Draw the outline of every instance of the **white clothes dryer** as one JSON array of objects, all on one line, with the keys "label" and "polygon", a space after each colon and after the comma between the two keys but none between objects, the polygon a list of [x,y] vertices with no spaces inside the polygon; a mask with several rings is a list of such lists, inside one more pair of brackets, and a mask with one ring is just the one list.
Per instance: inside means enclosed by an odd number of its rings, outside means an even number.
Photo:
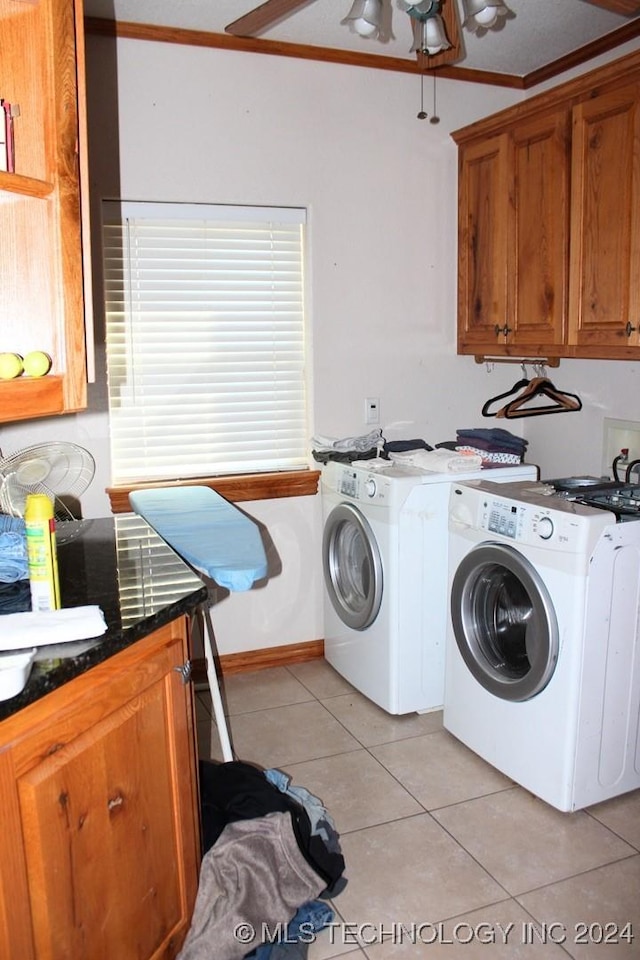
[{"label": "white clothes dryer", "polygon": [[452,485],[450,499],[450,615],[447,641],[443,722],[445,728],[481,757],[528,790],[561,811],[575,810],[640,787],[640,626],[640,523],[617,523],[612,513],[550,497],[548,486],[520,483],[498,486],[482,481]]},{"label": "white clothes dryer", "polygon": [[[322,470],[323,543],[325,659],[358,690],[392,715],[442,708],[444,691],[444,656],[448,602],[447,563],[449,489],[454,479],[470,479],[489,471],[475,471],[460,475],[436,473],[383,460],[347,464],[330,461]],[[536,479],[537,468],[528,464],[490,469],[495,482],[521,477]]]}]

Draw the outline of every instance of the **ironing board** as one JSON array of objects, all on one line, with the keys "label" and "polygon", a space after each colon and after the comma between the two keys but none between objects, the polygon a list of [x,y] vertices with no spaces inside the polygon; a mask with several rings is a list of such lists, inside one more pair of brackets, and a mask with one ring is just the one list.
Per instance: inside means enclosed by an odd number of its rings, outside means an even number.
[{"label": "ironing board", "polygon": [[[130,505],[190,566],[219,585],[235,592],[249,590],[254,583],[267,575],[267,559],[257,525],[234,506],[210,488],[202,486],[187,486],[140,490],[129,493]],[[199,610],[202,617],[207,676],[224,761],[234,760],[213,653],[214,635],[210,615],[209,605],[206,600]]]}]

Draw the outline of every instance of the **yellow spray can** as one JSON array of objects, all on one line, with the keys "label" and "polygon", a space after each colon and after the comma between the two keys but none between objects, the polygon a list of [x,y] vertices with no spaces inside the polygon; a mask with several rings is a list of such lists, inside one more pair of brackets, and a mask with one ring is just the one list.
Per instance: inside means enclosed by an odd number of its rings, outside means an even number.
[{"label": "yellow spray can", "polygon": [[32,607],[33,612],[60,609],[60,595],[58,574],[54,511],[52,499],[45,494],[31,494],[26,497],[24,516]]}]

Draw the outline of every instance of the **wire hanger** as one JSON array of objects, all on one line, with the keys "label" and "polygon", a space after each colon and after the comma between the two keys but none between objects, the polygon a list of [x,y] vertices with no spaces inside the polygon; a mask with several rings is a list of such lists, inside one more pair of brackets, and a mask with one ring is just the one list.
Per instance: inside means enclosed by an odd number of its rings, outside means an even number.
[{"label": "wire hanger", "polygon": [[[549,379],[543,376],[539,376],[528,382],[520,394],[508,403],[494,415],[497,417],[510,419],[537,416],[565,412],[576,412],[582,409],[582,403],[578,395],[558,390]],[[530,407],[524,406],[537,397],[544,397],[554,402],[547,404]]]}]

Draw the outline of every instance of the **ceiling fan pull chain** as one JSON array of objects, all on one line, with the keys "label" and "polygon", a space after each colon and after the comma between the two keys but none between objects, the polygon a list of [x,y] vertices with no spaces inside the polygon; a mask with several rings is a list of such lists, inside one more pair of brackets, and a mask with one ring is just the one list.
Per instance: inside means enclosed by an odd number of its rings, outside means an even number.
[{"label": "ceiling fan pull chain", "polygon": [[436,75],[434,72],[433,77],[433,111],[432,115],[430,119],[430,123],[434,125],[440,123],[440,118],[437,114],[436,103]]},{"label": "ceiling fan pull chain", "polygon": [[418,119],[422,120],[426,119],[428,115],[424,110],[424,73],[422,72],[420,77],[421,81],[421,91],[420,106],[420,110],[417,115]]}]

